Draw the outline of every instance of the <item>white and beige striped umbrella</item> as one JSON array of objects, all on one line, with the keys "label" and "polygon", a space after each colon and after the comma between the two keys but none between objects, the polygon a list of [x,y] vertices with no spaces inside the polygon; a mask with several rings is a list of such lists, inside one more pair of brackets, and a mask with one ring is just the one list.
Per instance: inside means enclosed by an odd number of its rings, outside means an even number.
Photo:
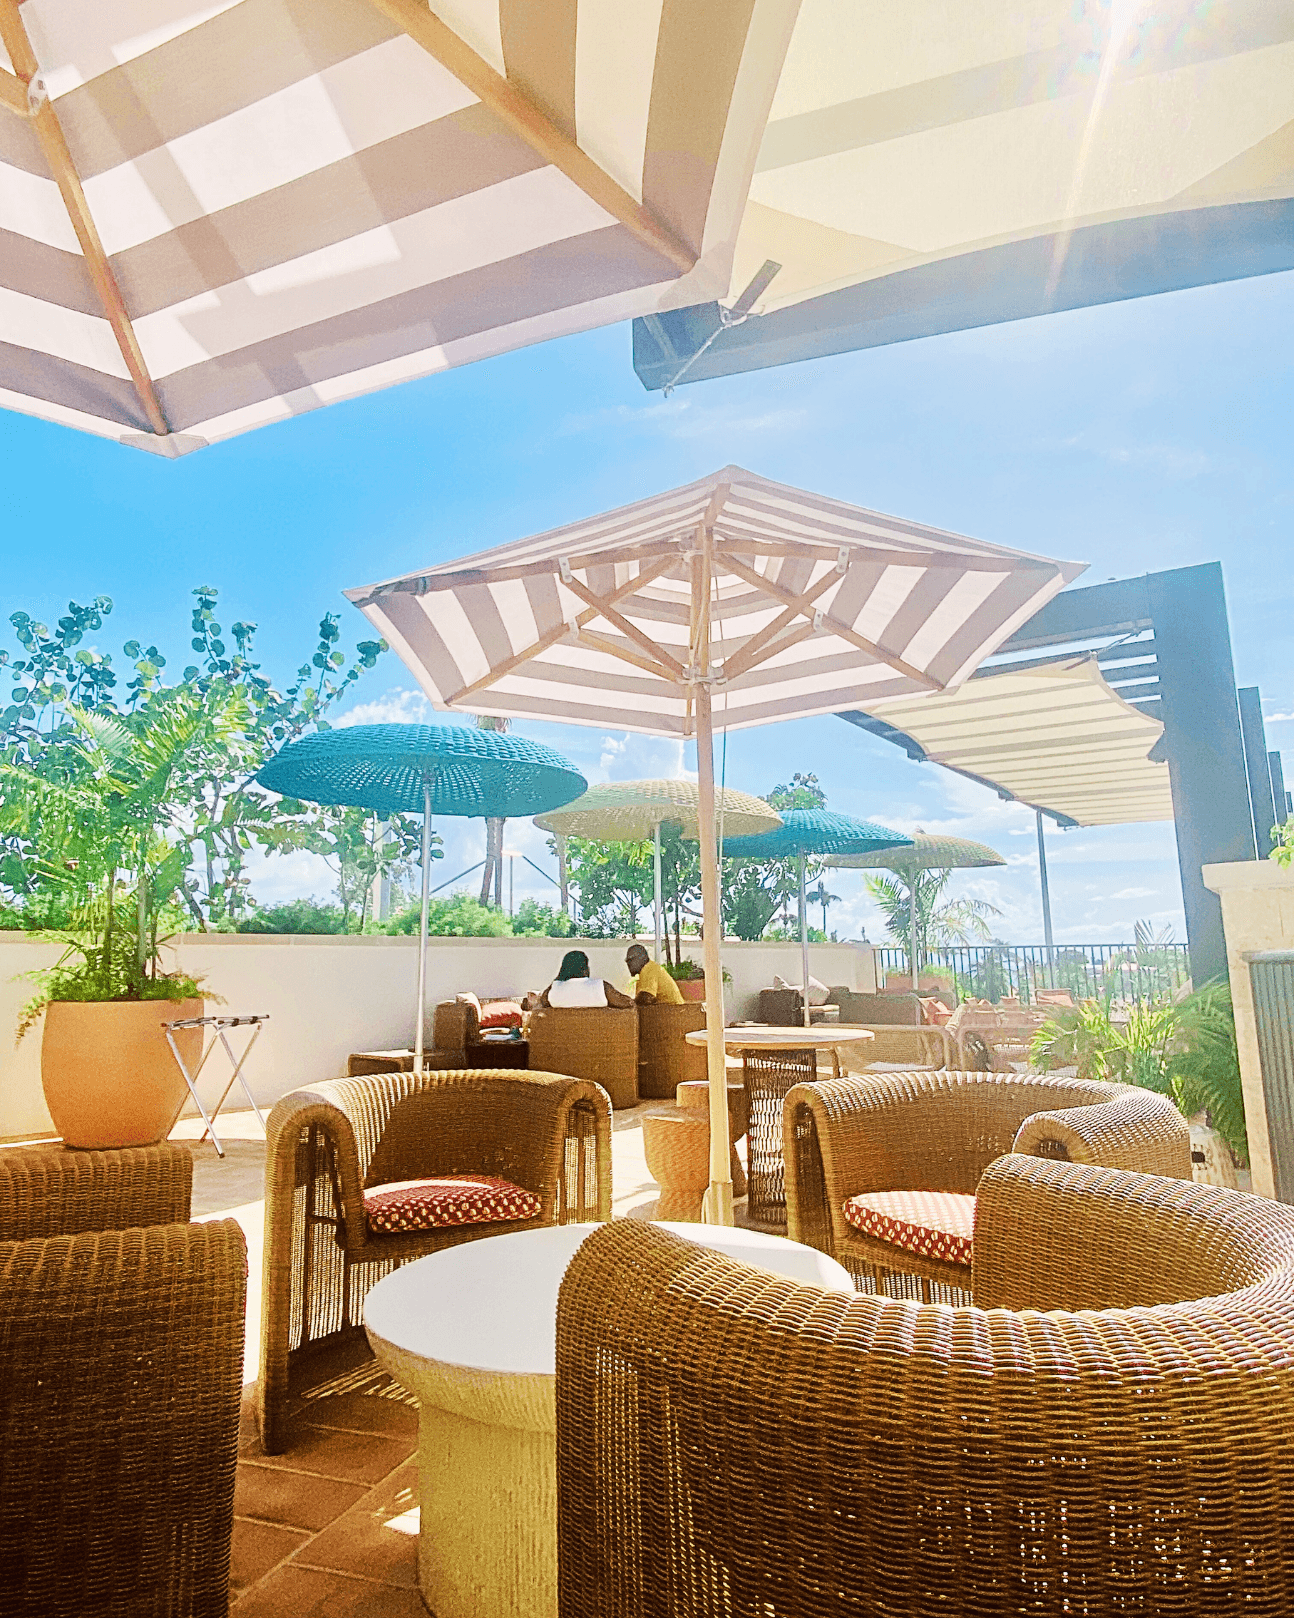
[{"label": "white and beige striped umbrella", "polygon": [[[714,700],[716,723],[737,728],[871,704],[882,698],[956,686],[1083,567],[1028,555],[788,487],[731,466],[696,482],[534,538],[347,593],[402,657],[436,706],[682,736],[693,734],[695,684],[706,681]],[[708,665],[699,668],[699,614],[705,618]]]},{"label": "white and beige striped umbrella", "polygon": [[501,351],[640,314],[726,294],[737,225],[797,0],[476,0],[377,0],[0,0],[0,405],[170,455],[331,402]]},{"label": "white and beige striped umbrella", "polygon": [[713,724],[738,727],[868,705],[875,697],[953,688],[1081,570],[1083,566],[1020,553],[791,488],[731,466],[692,484],[515,544],[346,593],[391,643],[437,707],[696,737],[710,1092],[711,1183],[704,1206],[708,1220],[731,1223],[713,752]]}]

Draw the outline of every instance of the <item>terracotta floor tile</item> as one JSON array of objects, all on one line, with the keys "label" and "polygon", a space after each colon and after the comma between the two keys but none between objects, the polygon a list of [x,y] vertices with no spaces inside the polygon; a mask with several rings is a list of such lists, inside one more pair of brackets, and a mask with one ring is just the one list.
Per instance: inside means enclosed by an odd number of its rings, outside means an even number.
[{"label": "terracotta floor tile", "polygon": [[417,1592],[358,1578],[288,1564],[277,1570],[232,1604],[229,1618],[427,1618],[427,1610]]},{"label": "terracotta floor tile", "polygon": [[296,1552],[292,1564],[358,1575],[411,1589],[416,1586],[418,1533],[418,1463],[410,1461]]},{"label": "terracotta floor tile", "polygon": [[235,1589],[242,1589],[253,1584],[278,1564],[309,1541],[310,1534],[296,1530],[237,1517],[234,1522],[230,1582]]},{"label": "terracotta floor tile", "polygon": [[282,1454],[273,1456],[254,1455],[256,1465],[270,1468],[280,1468],[373,1486],[410,1457],[416,1446],[416,1431],[398,1436],[328,1429],[299,1424],[292,1429],[289,1448]]},{"label": "terracotta floor tile", "polygon": [[303,1411],[301,1419],[312,1427],[417,1439],[418,1412],[415,1406],[395,1399],[355,1393],[312,1400]]},{"label": "terracotta floor tile", "polygon": [[320,1531],[363,1497],[369,1490],[363,1485],[241,1460],[236,1471],[235,1511],[238,1515],[312,1533]]}]

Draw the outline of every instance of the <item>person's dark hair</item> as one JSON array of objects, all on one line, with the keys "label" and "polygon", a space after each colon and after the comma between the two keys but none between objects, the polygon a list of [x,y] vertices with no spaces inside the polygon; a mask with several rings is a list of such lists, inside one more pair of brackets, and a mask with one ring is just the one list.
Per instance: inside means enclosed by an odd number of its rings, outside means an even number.
[{"label": "person's dark hair", "polygon": [[585,978],[590,976],[588,956],[582,950],[572,950],[565,953],[555,981],[562,982],[577,978]]}]

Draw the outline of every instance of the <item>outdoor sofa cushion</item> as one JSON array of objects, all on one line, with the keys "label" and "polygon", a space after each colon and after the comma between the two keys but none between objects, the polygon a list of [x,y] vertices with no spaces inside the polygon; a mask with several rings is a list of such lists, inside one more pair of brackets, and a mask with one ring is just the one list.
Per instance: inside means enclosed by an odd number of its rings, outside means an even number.
[{"label": "outdoor sofa cushion", "polygon": [[368,1229],[375,1234],[402,1232],[481,1223],[523,1220],[539,1216],[542,1202],[535,1194],[496,1176],[449,1176],[437,1178],[408,1180],[369,1187],[362,1192]]},{"label": "outdoor sofa cushion", "polygon": [[938,1191],[909,1190],[905,1191],[876,1191],[855,1195],[843,1204],[845,1219],[865,1235],[926,1258],[971,1266],[976,1196]]},{"label": "outdoor sofa cushion", "polygon": [[944,1026],[950,1021],[953,1014],[952,1009],[941,1000],[935,997],[920,997],[919,1003],[922,1009],[922,1017],[925,1024],[935,1026]]},{"label": "outdoor sofa cushion", "polygon": [[523,1021],[521,1006],[516,1000],[496,1000],[483,1002],[479,1017],[480,1030],[503,1028],[521,1028]]}]

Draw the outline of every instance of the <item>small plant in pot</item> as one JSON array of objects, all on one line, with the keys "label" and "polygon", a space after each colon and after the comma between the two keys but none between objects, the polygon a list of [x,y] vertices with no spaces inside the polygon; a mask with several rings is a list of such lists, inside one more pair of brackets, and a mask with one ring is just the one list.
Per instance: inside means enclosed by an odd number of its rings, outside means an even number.
[{"label": "small plant in pot", "polygon": [[[240,718],[238,694],[218,686],[201,693],[184,686],[156,694],[144,711],[115,717],[69,710],[78,745],[60,748],[58,771],[43,773],[37,760],[0,763],[4,791],[3,830],[22,832],[37,845],[44,888],[62,892],[72,919],[70,928],[41,935],[64,948],[56,965],[31,975],[40,990],[23,1011],[18,1038],[43,1019],[41,1066],[46,1102],[55,1126],[69,1147],[112,1147],[146,1144],[166,1138],[188,1092],[165,1037],[163,1023],[202,1016],[203,1000],[194,977],[161,969],[159,927],[187,873],[191,852],[175,807],[177,780],[222,746]],[[179,1031],[177,1044],[191,1072],[201,1049],[201,1029]]]},{"label": "small plant in pot", "polygon": [[[676,982],[684,999],[701,1002],[706,998],[704,969],[689,958],[671,963],[665,963],[665,970]],[[725,967],[723,971],[723,982],[731,983],[731,975]]]}]

